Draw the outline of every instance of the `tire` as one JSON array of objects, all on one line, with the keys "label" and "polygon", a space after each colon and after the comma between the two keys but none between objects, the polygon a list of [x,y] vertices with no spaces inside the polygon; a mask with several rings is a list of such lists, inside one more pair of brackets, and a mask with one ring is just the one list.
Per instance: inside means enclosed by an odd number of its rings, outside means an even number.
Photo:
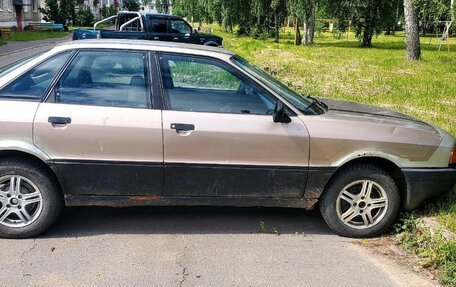
[{"label": "tire", "polygon": [[[57,218],[63,205],[63,201],[60,189],[53,175],[47,170],[39,164],[32,160],[24,158],[7,158],[0,161],[0,237],[7,238],[26,238],[33,237],[45,231]],[[19,181],[19,191],[10,188],[10,186],[16,186]]]},{"label": "tire", "polygon": [[329,183],[320,201],[320,210],[323,217],[326,222],[331,229],[338,234],[345,237],[362,238],[374,237],[386,231],[394,222],[398,216],[400,205],[400,198],[398,188],[393,179],[386,172],[374,165],[364,164],[352,166],[340,171]]}]

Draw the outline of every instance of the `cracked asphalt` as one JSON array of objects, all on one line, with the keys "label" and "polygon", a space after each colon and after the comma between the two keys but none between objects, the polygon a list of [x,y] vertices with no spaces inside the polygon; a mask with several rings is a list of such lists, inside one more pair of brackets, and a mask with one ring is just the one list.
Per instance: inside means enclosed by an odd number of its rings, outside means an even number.
[{"label": "cracked asphalt", "polygon": [[[328,229],[318,212],[293,209],[269,208],[171,207],[148,207],[119,209],[111,208],[81,207],[66,209],[49,231],[36,239],[18,240],[0,239],[0,286],[310,286],[433,286],[433,284],[408,270],[389,262],[385,265],[376,259],[377,255],[364,252],[353,240],[337,236]],[[276,228],[281,234],[259,233],[260,222],[264,222],[268,232]]]}]

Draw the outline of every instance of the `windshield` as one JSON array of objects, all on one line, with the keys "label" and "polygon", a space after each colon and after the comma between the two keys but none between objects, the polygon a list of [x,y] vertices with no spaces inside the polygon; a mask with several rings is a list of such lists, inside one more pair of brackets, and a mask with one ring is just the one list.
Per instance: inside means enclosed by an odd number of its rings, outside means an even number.
[{"label": "windshield", "polygon": [[312,99],[309,99],[302,95],[294,91],[284,84],[264,71],[258,67],[252,64],[246,60],[236,55],[231,58],[234,63],[239,67],[281,96],[287,101],[300,111],[305,114],[320,114],[325,113],[323,109],[317,105],[315,103]]},{"label": "windshield", "polygon": [[42,52],[40,53],[35,54],[26,57],[14,62],[0,68],[0,78],[18,68],[36,58],[42,54],[44,53]]}]

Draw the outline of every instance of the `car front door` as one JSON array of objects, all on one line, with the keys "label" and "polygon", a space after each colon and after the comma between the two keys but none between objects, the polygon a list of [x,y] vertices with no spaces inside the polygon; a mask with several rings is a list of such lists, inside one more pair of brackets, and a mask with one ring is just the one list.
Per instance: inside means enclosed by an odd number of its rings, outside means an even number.
[{"label": "car front door", "polygon": [[225,63],[216,59],[195,56],[171,54],[161,54],[160,58],[166,108],[163,112],[164,155],[165,167],[165,187],[164,194],[168,196],[208,196],[293,198],[302,197],[307,179],[309,151],[309,136],[303,123],[290,111],[291,123],[273,123],[272,115],[277,99],[245,76]]},{"label": "car front door", "polygon": [[40,104],[35,117],[34,126],[34,143],[50,156],[63,177],[67,194],[76,195],[161,195],[163,187],[163,152],[161,111],[152,109],[149,70],[149,56],[147,52],[138,51],[98,50],[80,50],[55,84],[47,101]]}]

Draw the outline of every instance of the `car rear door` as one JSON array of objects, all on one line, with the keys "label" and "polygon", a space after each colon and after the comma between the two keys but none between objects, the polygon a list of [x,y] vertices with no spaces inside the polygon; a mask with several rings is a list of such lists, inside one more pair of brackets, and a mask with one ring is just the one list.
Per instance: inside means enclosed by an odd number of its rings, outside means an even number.
[{"label": "car rear door", "polygon": [[168,22],[167,18],[163,17],[158,17],[154,15],[147,15],[146,17],[148,25],[148,40],[169,41],[172,39],[171,35],[168,31]]},{"label": "car rear door", "polygon": [[34,120],[34,143],[51,157],[64,179],[66,194],[79,195],[161,195],[163,186],[163,152],[161,111],[152,109],[149,67],[149,53],[141,51],[130,51],[94,49],[79,51],[55,84],[47,101],[40,104]]},{"label": "car rear door", "polygon": [[309,136],[303,123],[290,111],[291,123],[273,123],[272,115],[277,99],[259,86],[223,62],[216,59],[196,56],[172,54],[162,54],[160,58],[166,108],[163,112],[164,153],[165,169],[165,187],[164,194],[168,196],[202,196],[296,198],[303,196],[307,178],[309,151]]}]

